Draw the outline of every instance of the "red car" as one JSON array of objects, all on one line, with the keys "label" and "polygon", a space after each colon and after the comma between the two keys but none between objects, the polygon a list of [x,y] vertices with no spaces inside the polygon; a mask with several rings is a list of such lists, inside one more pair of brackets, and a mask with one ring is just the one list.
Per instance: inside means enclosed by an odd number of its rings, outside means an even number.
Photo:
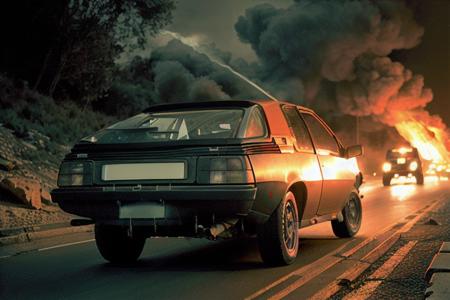
[{"label": "red car", "polygon": [[59,188],[52,191],[52,197],[65,211],[89,218],[95,225],[95,235],[98,248],[103,257],[112,262],[135,261],[141,254],[146,238],[156,236],[181,236],[214,238],[239,236],[244,233],[257,235],[263,260],[270,265],[290,264],[298,256],[299,228],[330,220],[335,234],[340,237],[354,236],[360,228],[362,213],[358,189],[362,181],[355,157],[362,154],[362,147],[358,145],[346,148],[339,141],[333,132],[312,110],[289,103],[269,100],[250,101],[227,101],[168,104],[151,107],[142,113],[104,129],[80,141],[65,158],[60,167],[58,183]]}]

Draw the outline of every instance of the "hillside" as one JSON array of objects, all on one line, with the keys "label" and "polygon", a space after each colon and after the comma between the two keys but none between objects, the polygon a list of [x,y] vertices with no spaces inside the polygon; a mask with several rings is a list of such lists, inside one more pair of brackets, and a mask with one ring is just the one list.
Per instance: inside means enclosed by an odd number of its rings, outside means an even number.
[{"label": "hillside", "polygon": [[58,166],[65,153],[69,151],[68,146],[57,145],[49,152],[50,138],[34,130],[29,131],[26,137],[18,138],[12,130],[0,126],[0,228],[20,227],[39,224],[64,222],[69,220],[71,216],[62,212],[57,205],[51,202],[50,192],[56,185]]}]

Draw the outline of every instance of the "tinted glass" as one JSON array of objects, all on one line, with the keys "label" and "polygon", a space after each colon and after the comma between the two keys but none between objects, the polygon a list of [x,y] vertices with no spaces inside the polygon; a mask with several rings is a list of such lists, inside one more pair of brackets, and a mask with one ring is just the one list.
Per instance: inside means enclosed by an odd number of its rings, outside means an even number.
[{"label": "tinted glass", "polygon": [[245,136],[247,138],[261,137],[265,135],[266,133],[266,128],[264,119],[260,110],[258,109],[254,109],[251,114],[247,126]]},{"label": "tinted glass", "polygon": [[416,149],[409,149],[406,151],[401,151],[398,149],[388,150],[386,157],[388,159],[394,159],[402,157],[409,158],[418,158],[418,153]]},{"label": "tinted glass", "polygon": [[301,151],[310,152],[314,152],[310,136],[307,129],[296,108],[289,106],[284,106],[283,109],[285,115],[287,119],[288,123],[292,130],[295,136],[296,140],[296,144],[297,148]]},{"label": "tinted glass", "polygon": [[142,113],[128,119],[115,124],[81,141],[104,144],[119,143],[137,143],[156,142],[176,140],[217,139],[235,138],[241,123],[244,113],[244,109],[213,109],[209,110],[200,110],[178,111],[151,113]]},{"label": "tinted glass", "polygon": [[335,139],[321,123],[318,119],[316,119],[313,115],[309,114],[302,113],[302,115],[311,132],[312,137],[315,145],[317,149],[331,152],[339,154],[339,148],[337,143]]}]

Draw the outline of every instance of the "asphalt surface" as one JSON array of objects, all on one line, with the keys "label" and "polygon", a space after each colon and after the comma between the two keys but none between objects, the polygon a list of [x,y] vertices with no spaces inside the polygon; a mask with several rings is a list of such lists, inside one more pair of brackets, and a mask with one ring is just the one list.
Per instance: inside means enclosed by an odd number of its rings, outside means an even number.
[{"label": "asphalt surface", "polygon": [[[206,240],[171,238],[148,239],[140,260],[136,264],[124,266],[113,266],[105,262],[98,253],[94,242],[90,241],[63,247],[46,249],[44,248],[68,241],[51,240],[48,245],[40,244],[41,251],[34,251],[10,257],[0,258],[0,299],[124,299],[239,299],[244,298],[263,288],[284,275],[311,263],[345,244],[359,242],[378,234],[388,227],[409,216],[433,201],[446,195],[450,196],[450,181],[439,182],[427,180],[424,186],[417,186],[411,183],[395,184],[390,187],[381,187],[381,181],[370,181],[363,189],[363,224],[356,240],[335,238],[328,223],[319,224],[302,230],[299,258],[292,266],[274,268],[267,268],[263,265],[259,256],[255,239],[250,239],[215,242]],[[84,235],[77,240],[90,240],[92,236]]]}]

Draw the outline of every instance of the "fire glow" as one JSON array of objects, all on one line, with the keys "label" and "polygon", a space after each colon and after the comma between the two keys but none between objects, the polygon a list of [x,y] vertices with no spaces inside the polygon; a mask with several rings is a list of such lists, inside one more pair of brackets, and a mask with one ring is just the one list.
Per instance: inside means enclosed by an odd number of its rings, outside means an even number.
[{"label": "fire glow", "polygon": [[444,130],[436,127],[428,126],[423,122],[414,119],[411,117],[406,120],[396,123],[395,127],[401,136],[407,140],[412,146],[417,148],[420,154],[424,159],[432,161],[448,161],[448,153],[445,144],[444,138],[446,134]]}]

